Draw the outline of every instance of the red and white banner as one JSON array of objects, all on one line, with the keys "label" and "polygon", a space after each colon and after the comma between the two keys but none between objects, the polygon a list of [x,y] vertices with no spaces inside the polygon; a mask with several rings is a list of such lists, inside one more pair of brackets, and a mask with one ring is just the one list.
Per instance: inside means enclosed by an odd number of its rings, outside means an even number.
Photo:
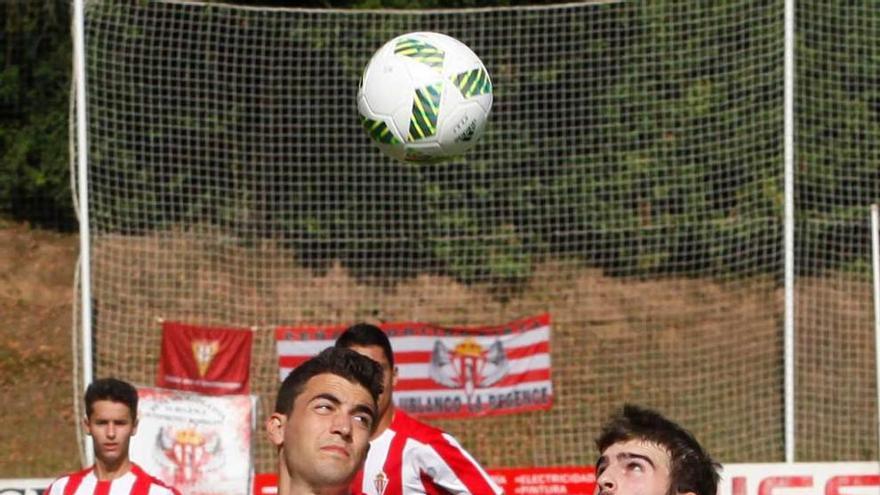
[{"label": "red and white banner", "polygon": [[[446,417],[501,414],[551,408],[553,396],[550,355],[550,315],[542,315],[515,321],[500,326],[462,327],[449,328],[423,323],[387,323],[379,325],[390,338],[399,379],[393,395],[396,406],[413,415],[424,417]],[[334,343],[336,337],[344,331],[346,326],[321,327],[281,327],[276,330],[278,356],[281,380],[295,367]]]},{"label": "red and white banner", "polygon": [[199,394],[152,388],[139,388],[139,417],[138,432],[131,438],[130,457],[146,471],[178,489],[182,495],[239,495],[248,491],[251,468],[251,441],[255,398],[247,395],[208,396]]},{"label": "red and white banner", "polygon": [[218,395],[225,394],[247,394],[249,390],[249,374],[253,332],[248,329],[202,327],[175,322],[162,322],[162,343],[157,382],[159,387]]}]

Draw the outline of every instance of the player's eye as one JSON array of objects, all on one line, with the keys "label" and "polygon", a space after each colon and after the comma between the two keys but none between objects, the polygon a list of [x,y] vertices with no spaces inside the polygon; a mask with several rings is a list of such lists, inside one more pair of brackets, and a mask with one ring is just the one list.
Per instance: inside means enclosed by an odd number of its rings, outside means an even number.
[{"label": "player's eye", "polygon": [[356,421],[363,426],[367,428],[369,428],[370,427],[372,423],[372,419],[369,415],[365,414],[356,414],[354,417],[355,421]]},{"label": "player's eye", "polygon": [[329,403],[319,403],[314,406],[314,408],[318,413],[325,414],[333,411],[334,409],[333,405]]},{"label": "player's eye", "polygon": [[631,462],[627,464],[627,468],[632,471],[641,472],[645,471],[644,470],[644,466],[639,462]]}]

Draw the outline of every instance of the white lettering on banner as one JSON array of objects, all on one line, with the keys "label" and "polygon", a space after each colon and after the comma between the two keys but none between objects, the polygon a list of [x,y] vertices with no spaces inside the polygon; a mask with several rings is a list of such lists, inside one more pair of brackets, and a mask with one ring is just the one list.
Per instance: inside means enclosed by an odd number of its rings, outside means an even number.
[{"label": "white lettering on banner", "polygon": [[595,482],[595,476],[591,474],[579,473],[543,473],[539,474],[524,474],[515,477],[515,482],[519,484],[534,484],[557,483],[591,483]]},{"label": "white lettering on banner", "polygon": [[873,462],[855,462],[851,463],[804,463],[782,464],[724,464],[721,483],[719,487],[719,495],[880,495],[880,464]]},{"label": "white lettering on banner", "polygon": [[532,494],[539,495],[546,495],[567,494],[569,489],[564,485],[528,485],[524,486],[518,486],[515,490],[515,494],[521,494],[528,495]]}]

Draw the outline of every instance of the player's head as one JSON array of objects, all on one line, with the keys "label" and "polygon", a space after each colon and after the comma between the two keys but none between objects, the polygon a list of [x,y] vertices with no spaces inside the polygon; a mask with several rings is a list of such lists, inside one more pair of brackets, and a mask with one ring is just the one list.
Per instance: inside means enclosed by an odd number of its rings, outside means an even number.
[{"label": "player's head", "polygon": [[335,343],[336,347],[350,348],[359,347],[378,347],[382,350],[385,360],[393,369],[394,363],[394,357],[390,341],[385,333],[377,326],[366,323],[357,323],[344,331],[337,339]]},{"label": "player's head", "polygon": [[136,389],[129,383],[113,378],[103,378],[95,381],[88,386],[85,395],[86,414],[82,421],[85,432],[92,437],[96,462],[107,468],[118,467],[121,463],[128,462],[129,444],[137,429],[137,411],[138,395]]},{"label": "player's head", "polygon": [[378,400],[378,413],[383,426],[387,426],[393,413],[392,404],[393,389],[397,383],[398,373],[397,369],[394,365],[394,357],[390,342],[386,334],[379,328],[373,325],[365,323],[359,323],[350,327],[338,337],[335,343],[335,347],[349,348],[376,361],[381,366],[383,373],[382,383],[383,391]]},{"label": "player's head", "polygon": [[351,350],[331,347],[297,367],[285,378],[279,390],[274,412],[267,421],[266,428],[270,441],[279,448],[281,455],[279,468],[299,490],[311,490],[317,493],[327,490],[344,490],[362,465],[369,447],[369,440],[376,424],[376,400],[381,391],[381,369],[377,363]]},{"label": "player's head", "polygon": [[678,494],[715,495],[719,480],[718,465],[688,431],[654,411],[636,406],[627,404],[606,423],[596,441],[597,450],[601,453],[596,465],[597,478],[596,493],[603,495],[674,495]]},{"label": "player's head", "polygon": [[96,380],[89,385],[86,390],[84,399],[86,410],[86,418],[91,417],[94,411],[94,406],[97,401],[109,401],[123,404],[128,407],[132,421],[137,417],[138,394],[136,389],[130,384],[124,381],[110,377]]}]

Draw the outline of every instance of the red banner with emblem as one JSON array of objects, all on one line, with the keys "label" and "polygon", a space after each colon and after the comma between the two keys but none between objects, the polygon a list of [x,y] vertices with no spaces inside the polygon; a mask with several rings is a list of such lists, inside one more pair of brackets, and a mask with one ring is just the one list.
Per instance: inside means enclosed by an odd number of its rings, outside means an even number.
[{"label": "red banner with emblem", "polygon": [[[379,326],[390,338],[398,373],[398,382],[393,395],[395,405],[413,415],[425,417],[453,417],[501,414],[551,408],[553,395],[550,356],[550,315],[543,314],[495,326],[467,327],[443,327],[426,323],[384,323]],[[277,327],[276,337],[279,360],[279,376],[282,380],[295,367],[334,343],[336,338],[347,326]]]},{"label": "red banner with emblem", "polygon": [[249,373],[253,333],[250,329],[206,327],[166,321],[162,323],[162,343],[157,382],[158,387],[198,392],[211,395],[244,394],[249,393]]}]

